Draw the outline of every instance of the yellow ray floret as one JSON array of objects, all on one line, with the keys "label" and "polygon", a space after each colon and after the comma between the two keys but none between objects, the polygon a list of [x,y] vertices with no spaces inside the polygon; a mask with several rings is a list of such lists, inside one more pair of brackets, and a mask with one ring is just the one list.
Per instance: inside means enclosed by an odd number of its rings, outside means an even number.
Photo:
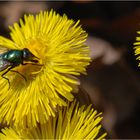
[{"label": "yellow ray floret", "polygon": [[0,135],[1,139],[15,138],[28,139],[105,139],[106,133],[102,132],[101,131],[101,119],[102,121],[101,113],[98,114],[96,110],[95,110],[90,106],[87,107],[83,106],[79,107],[79,103],[77,103],[74,101],[66,107],[62,107],[56,115],[56,117],[50,117],[50,118],[48,122],[44,124],[38,125],[38,127],[29,129],[21,130],[20,132],[20,129],[9,128],[3,129],[1,134]]},{"label": "yellow ray floret", "polygon": [[86,32],[79,26],[79,21],[75,23],[73,20],[69,20],[66,15],[61,16],[53,11],[48,12],[40,12],[37,16],[29,15],[25,15],[23,21],[21,18],[19,24],[15,23],[10,29],[11,40],[0,36],[0,46],[7,47],[11,49],[19,49],[28,48],[35,56],[39,58],[39,65],[33,65],[29,64],[25,66],[21,65],[13,69],[19,72],[26,77],[27,82],[23,77],[17,73],[11,72],[9,71],[5,76],[9,79],[10,83],[10,90],[7,80],[1,77],[0,80],[0,122],[8,123],[8,124],[17,126],[28,127],[36,126],[38,122],[42,124],[46,122],[50,116],[55,116],[56,107],[66,105],[65,99],[71,101],[73,100],[73,96],[71,92],[79,85],[78,79],[75,77],[81,73],[85,74],[87,65],[89,65],[90,61],[89,52],[89,47],[85,45],[85,41],[87,36]]}]

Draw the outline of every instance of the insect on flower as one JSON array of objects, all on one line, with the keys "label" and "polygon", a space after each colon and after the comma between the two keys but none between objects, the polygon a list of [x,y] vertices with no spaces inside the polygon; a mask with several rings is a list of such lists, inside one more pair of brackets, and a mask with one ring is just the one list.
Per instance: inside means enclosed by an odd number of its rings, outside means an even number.
[{"label": "insect on flower", "polygon": [[[5,74],[9,72],[10,71],[15,72],[19,74],[26,80],[26,77],[17,71],[13,70],[12,69],[20,65],[20,64],[23,65],[30,64],[37,65],[38,61],[38,58],[29,51],[29,49],[25,48],[21,50],[15,49],[9,49],[5,47],[0,47],[0,71],[6,70],[1,76],[8,81],[9,85],[10,88],[10,83],[8,78],[4,76],[6,75]],[[34,63],[29,63],[29,62],[33,62]]]}]

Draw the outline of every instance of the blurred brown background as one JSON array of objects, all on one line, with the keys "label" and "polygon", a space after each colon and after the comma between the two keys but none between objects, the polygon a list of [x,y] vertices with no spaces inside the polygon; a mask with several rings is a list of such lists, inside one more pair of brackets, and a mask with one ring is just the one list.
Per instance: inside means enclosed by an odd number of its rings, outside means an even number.
[{"label": "blurred brown background", "polygon": [[140,74],[140,70],[137,65],[138,65],[138,61],[136,61],[136,57],[134,55],[134,51],[133,44],[137,35],[136,31],[140,30],[140,1],[76,1],[72,1],[60,1],[62,2],[54,1],[33,2],[14,1],[0,2],[0,34],[8,37],[8,25],[11,25],[20,18],[22,18],[24,13],[36,13],[42,10],[49,10],[52,8],[62,15],[64,13],[70,18],[76,20],[80,19],[83,29],[87,31],[89,36],[86,43],[90,46],[91,52],[91,56],[93,61],[87,70],[88,76],[80,76],[81,85],[85,92],[87,92],[89,96],[91,101],[94,105],[96,109],[103,112],[104,119],[103,122],[104,127],[108,132],[110,138],[116,138],[120,139],[125,138],[140,138]]}]

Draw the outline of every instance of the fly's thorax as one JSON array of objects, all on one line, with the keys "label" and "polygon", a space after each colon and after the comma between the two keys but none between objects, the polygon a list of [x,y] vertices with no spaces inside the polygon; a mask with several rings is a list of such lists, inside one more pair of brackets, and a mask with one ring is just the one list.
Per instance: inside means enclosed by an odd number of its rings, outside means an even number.
[{"label": "fly's thorax", "polygon": [[22,51],[18,50],[11,50],[3,54],[3,59],[9,62],[17,64],[21,64],[23,61],[23,55]]}]

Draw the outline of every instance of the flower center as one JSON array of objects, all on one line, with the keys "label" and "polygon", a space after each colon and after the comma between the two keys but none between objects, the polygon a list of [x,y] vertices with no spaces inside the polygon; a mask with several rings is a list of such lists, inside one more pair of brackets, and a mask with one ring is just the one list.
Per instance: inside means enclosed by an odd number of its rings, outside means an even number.
[{"label": "flower center", "polygon": [[43,55],[42,52],[42,50],[44,47],[43,43],[41,41],[36,39],[37,40],[34,40],[30,41],[27,45],[27,47],[31,52],[33,54],[37,57],[39,58],[41,64],[42,60],[43,59],[41,59]]}]

